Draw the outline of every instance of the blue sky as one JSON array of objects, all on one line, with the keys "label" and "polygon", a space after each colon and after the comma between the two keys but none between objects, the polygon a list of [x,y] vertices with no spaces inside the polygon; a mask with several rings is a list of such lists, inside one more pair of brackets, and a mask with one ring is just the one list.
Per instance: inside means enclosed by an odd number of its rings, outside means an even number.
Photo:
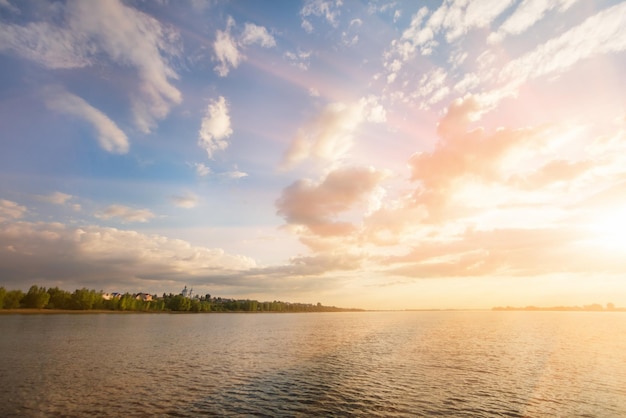
[{"label": "blue sky", "polygon": [[32,284],[111,291],[178,292],[185,284],[201,294],[375,308],[487,307],[498,305],[614,303],[625,306],[626,198],[625,129],[626,3],[615,1],[560,0],[404,2],[392,1],[67,1],[0,1],[0,286],[26,289]]}]

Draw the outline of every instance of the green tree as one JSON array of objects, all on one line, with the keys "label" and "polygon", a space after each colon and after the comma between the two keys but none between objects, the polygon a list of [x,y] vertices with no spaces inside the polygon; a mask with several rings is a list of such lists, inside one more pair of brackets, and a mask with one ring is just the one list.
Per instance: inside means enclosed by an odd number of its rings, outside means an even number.
[{"label": "green tree", "polygon": [[43,309],[47,305],[50,298],[50,294],[46,292],[46,288],[33,285],[26,294],[21,301],[21,305],[25,308]]},{"label": "green tree", "polygon": [[24,296],[24,292],[20,290],[13,290],[6,292],[4,299],[4,309],[16,309],[20,307],[20,303]]},{"label": "green tree", "polygon": [[71,296],[71,303],[72,309],[81,310],[88,310],[92,309],[98,297],[102,297],[93,290],[91,290],[84,288],[81,289],[76,289]]},{"label": "green tree", "polygon": [[7,291],[3,288],[5,287],[0,287],[0,308],[1,310],[4,306],[4,302]]},{"label": "green tree", "polygon": [[181,295],[176,295],[169,299],[167,307],[173,311],[189,311],[191,308],[191,300]]},{"label": "green tree", "polygon": [[125,311],[129,311],[136,310],[137,304],[138,301],[130,294],[129,293],[125,293],[121,298],[119,304],[119,309]]},{"label": "green tree", "polygon": [[51,309],[71,309],[72,294],[68,291],[62,290],[57,287],[52,288],[48,288],[47,292],[50,296],[47,307]]}]

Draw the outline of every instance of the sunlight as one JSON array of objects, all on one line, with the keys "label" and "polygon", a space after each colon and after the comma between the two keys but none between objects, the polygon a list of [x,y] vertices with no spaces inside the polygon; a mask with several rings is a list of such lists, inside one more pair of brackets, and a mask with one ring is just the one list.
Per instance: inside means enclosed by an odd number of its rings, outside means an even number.
[{"label": "sunlight", "polygon": [[593,235],[593,242],[607,249],[620,250],[626,251],[626,205],[603,211],[599,211],[589,225],[591,234]]}]

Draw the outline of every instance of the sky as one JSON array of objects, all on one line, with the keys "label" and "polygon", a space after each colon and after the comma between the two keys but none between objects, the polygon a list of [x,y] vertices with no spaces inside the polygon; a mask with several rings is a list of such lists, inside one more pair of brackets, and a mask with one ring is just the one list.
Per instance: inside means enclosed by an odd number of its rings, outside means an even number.
[{"label": "sky", "polygon": [[605,0],[355,1],[347,0],[259,1],[80,1],[0,0],[0,287],[26,290],[33,284],[70,290],[83,287],[110,292],[178,293],[185,285],[200,294],[242,299],[273,300],[375,309],[470,308],[626,303],[626,2]]}]

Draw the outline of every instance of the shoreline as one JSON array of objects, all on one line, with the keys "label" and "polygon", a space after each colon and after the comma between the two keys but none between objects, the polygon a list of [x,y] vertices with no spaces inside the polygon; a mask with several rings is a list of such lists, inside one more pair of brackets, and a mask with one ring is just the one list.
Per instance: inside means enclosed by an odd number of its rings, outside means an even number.
[{"label": "shoreline", "polygon": [[309,312],[303,311],[296,311],[292,312],[282,311],[262,311],[258,312],[242,311],[215,311],[203,312],[181,311],[138,311],[128,310],[124,311],[120,310],[79,310],[57,309],[43,309],[21,308],[15,309],[0,309],[0,315],[40,315],[69,314],[171,314],[175,315],[184,314],[267,314],[284,314],[291,313],[295,314],[318,313],[353,312],[368,312],[366,311],[313,311]]},{"label": "shoreline", "polygon": [[110,310],[78,310],[56,309],[41,309],[21,308],[16,309],[0,309],[0,315],[10,315],[15,314],[34,315],[41,314],[45,315],[50,314],[150,314],[171,313],[173,312],[157,311],[132,311]]}]

